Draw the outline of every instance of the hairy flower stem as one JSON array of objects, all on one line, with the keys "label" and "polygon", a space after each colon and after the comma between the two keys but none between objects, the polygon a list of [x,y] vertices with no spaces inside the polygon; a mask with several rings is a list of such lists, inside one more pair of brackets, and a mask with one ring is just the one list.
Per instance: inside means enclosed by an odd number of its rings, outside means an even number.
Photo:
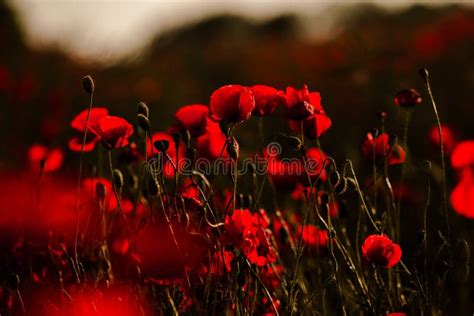
[{"label": "hairy flower stem", "polygon": [[87,135],[89,126],[90,116],[93,104],[93,90],[89,95],[89,104],[85,126],[85,128],[81,147],[79,163],[78,177],[76,197],[76,227],[74,243],[74,261],[76,276],[79,285],[81,281],[79,274],[79,269],[78,248],[77,250],[78,244],[79,233],[80,217],[79,215],[80,211],[80,193],[82,176],[83,162],[84,150],[87,138]]},{"label": "hairy flower stem", "polygon": [[[397,205],[395,215],[395,234],[394,239],[399,241],[400,235],[400,224],[401,208],[402,196],[401,191],[403,187],[406,170],[407,159],[406,157],[404,162],[401,167],[401,173],[399,185],[400,189],[399,190]],[[406,156],[408,156],[408,143],[407,145],[408,137],[408,130],[411,119],[412,109],[408,108],[406,111],[406,117],[404,126],[403,137],[403,145],[405,149]]]},{"label": "hairy flower stem", "polygon": [[449,242],[451,235],[450,222],[448,210],[447,199],[447,195],[446,172],[445,161],[444,144],[441,123],[436,104],[432,93],[431,86],[428,74],[426,70],[426,76],[423,78],[425,83],[428,94],[430,98],[434,114],[436,119],[439,139],[440,146],[440,150],[442,173],[442,181],[443,201],[443,205],[445,214],[446,226],[447,238]]}]

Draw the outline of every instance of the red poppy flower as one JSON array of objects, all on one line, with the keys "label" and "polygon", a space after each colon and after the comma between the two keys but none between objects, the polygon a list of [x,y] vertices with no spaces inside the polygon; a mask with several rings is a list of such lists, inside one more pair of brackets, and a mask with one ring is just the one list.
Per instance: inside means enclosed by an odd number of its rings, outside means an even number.
[{"label": "red poppy flower", "polygon": [[194,137],[201,135],[206,131],[207,119],[209,111],[209,107],[205,105],[195,104],[181,107],[175,114],[176,119],[181,128],[188,130]]},{"label": "red poppy flower", "polygon": [[43,164],[42,172],[52,172],[57,170],[61,168],[63,161],[64,156],[62,150],[58,148],[49,149],[43,145],[35,144],[30,147],[28,151],[28,158],[30,166],[33,171],[38,172]]},{"label": "red poppy flower", "polygon": [[287,191],[293,191],[295,188],[303,173],[303,167],[300,161],[295,159],[282,161],[277,159],[269,159],[267,166],[267,172],[270,179],[275,187],[280,190]]},{"label": "red poppy flower", "polygon": [[[81,151],[82,147],[84,133],[85,133],[88,110],[86,109],[77,115],[71,122],[71,126],[77,133],[78,131],[78,136],[72,138],[69,142],[69,146],[70,150],[75,151]],[[89,123],[89,127],[97,125],[98,121],[102,118],[108,115],[108,110],[105,108],[92,108],[90,114]],[[93,150],[97,142],[99,142],[100,138],[95,131],[90,128],[88,130],[86,141],[84,148],[84,152],[88,152]]]},{"label": "red poppy flower", "polygon": [[307,85],[304,85],[303,89],[299,90],[292,87],[287,87],[286,92],[286,97],[287,101],[286,105],[287,115],[288,119],[293,120],[304,120],[308,118],[315,113],[324,113],[323,109],[321,105],[321,98],[319,92],[309,92]]},{"label": "red poppy flower", "polygon": [[400,145],[396,144],[390,149],[389,135],[385,133],[379,135],[374,139],[372,133],[367,133],[366,137],[362,145],[362,151],[365,157],[372,161],[375,152],[375,160],[383,161],[386,156],[388,165],[394,165],[403,163],[405,160],[405,151]]},{"label": "red poppy flower", "polygon": [[264,266],[271,263],[275,262],[277,258],[277,255],[270,242],[269,236],[269,232],[260,227],[259,227],[254,234],[249,234],[245,235],[243,240],[239,247],[244,253],[251,263],[255,264],[258,266]]},{"label": "red poppy flower", "polygon": [[385,235],[369,235],[365,240],[361,248],[362,250],[363,258],[366,262],[375,264],[390,268],[397,264],[401,260],[402,252],[400,246],[391,240]]},{"label": "red poppy flower", "polygon": [[414,89],[405,89],[400,91],[395,95],[395,96],[394,100],[395,104],[401,107],[410,108],[412,108],[422,103],[422,99],[419,93]]},{"label": "red poppy flower", "polygon": [[451,193],[450,197],[450,201],[453,208],[457,213],[465,217],[470,219],[474,219],[474,177],[473,173],[474,169],[472,166],[463,168],[460,172],[460,180],[455,187]]},{"label": "red poppy flower", "polygon": [[313,225],[306,225],[303,230],[303,226],[299,226],[296,232],[298,240],[301,236],[304,244],[310,247],[315,248],[326,248],[329,240],[328,234],[328,230],[322,230],[317,227]]},{"label": "red poppy flower", "polygon": [[[455,133],[454,132],[448,125],[441,125],[443,140],[443,144],[445,153],[450,154],[457,142]],[[430,141],[430,142],[437,146],[439,146],[439,136],[438,127],[434,126],[429,130],[428,137]]]},{"label": "red poppy flower", "polygon": [[307,175],[309,175],[312,180],[316,179],[318,176],[321,181],[326,181],[327,175],[325,169],[323,168],[327,167],[324,165],[327,158],[327,155],[322,151],[315,147],[313,147],[306,150],[306,168],[307,174],[302,175],[302,179],[303,183],[307,183]]},{"label": "red poppy flower", "polygon": [[243,210],[235,210],[231,216],[227,215],[225,218],[225,227],[226,233],[223,237],[225,243],[232,244],[241,250],[250,262],[259,266],[263,266],[269,263],[275,262],[277,257],[275,252],[270,242],[268,232],[261,227],[258,222],[258,217],[252,215],[248,209]]},{"label": "red poppy flower", "polygon": [[263,267],[261,271],[262,275],[261,278],[265,285],[271,290],[275,290],[280,287],[281,283],[281,275],[283,274],[284,270],[284,268],[280,265],[276,264],[272,266],[267,266]]},{"label": "red poppy flower", "polygon": [[124,119],[119,117],[113,116],[105,116],[100,119],[97,123],[91,124],[91,128],[100,138],[102,143],[107,150],[114,149],[123,147],[129,144],[128,138],[133,134],[133,126]]},{"label": "red poppy flower", "polygon": [[[224,275],[224,272],[228,272],[227,273],[231,271],[231,263],[235,256],[233,252],[224,250],[225,251],[216,251],[213,256],[212,258],[211,269],[211,273],[215,275],[220,276]],[[207,267],[204,267],[204,271],[207,275]]]},{"label": "red poppy flower", "polygon": [[[169,134],[165,132],[157,132],[152,135],[152,142],[154,143],[162,140],[167,141],[169,145],[166,151],[166,153],[172,161],[176,168],[181,172],[183,165],[182,163],[185,157],[186,149],[184,144],[181,140],[178,146],[178,150],[176,150],[176,146],[173,137]],[[162,172],[167,177],[174,177],[174,168],[168,158],[164,157],[164,162]],[[153,146],[147,146],[147,156],[151,157],[158,154],[160,152]]]},{"label": "red poppy flower", "polygon": [[466,140],[468,141],[463,141],[457,144],[453,151],[451,155],[451,164],[453,168],[462,168],[472,166],[474,166],[474,140]]},{"label": "red poppy flower", "polygon": [[250,89],[239,85],[227,85],[218,89],[211,94],[210,107],[213,116],[219,120],[223,119],[228,122],[238,123],[248,119],[251,115],[255,107],[255,99]]},{"label": "red poppy flower", "polygon": [[[308,118],[303,121],[303,131],[305,136],[310,139],[317,139],[323,134],[331,127],[332,123],[331,119],[327,115],[323,113],[315,113]],[[290,120],[289,125],[291,130],[297,133],[301,133],[301,121],[294,120]]]},{"label": "red poppy flower", "polygon": [[197,142],[196,147],[198,153],[201,157],[213,160],[220,158],[229,158],[227,150],[225,150],[224,146],[226,143],[227,139],[225,135],[221,130],[218,123],[215,122],[208,118],[208,121],[205,133],[197,138]]},{"label": "red poppy flower", "polygon": [[225,219],[225,224],[226,234],[227,238],[230,243],[236,244],[240,243],[244,235],[248,233],[254,233],[256,229],[257,225],[256,219],[252,215],[248,209],[243,210],[235,210],[231,216],[227,215]]},{"label": "red poppy flower", "polygon": [[264,85],[256,85],[250,88],[255,98],[255,109],[253,110],[253,114],[260,117],[267,116],[273,113],[277,107],[285,105],[286,101],[286,97],[284,93],[272,87]]}]

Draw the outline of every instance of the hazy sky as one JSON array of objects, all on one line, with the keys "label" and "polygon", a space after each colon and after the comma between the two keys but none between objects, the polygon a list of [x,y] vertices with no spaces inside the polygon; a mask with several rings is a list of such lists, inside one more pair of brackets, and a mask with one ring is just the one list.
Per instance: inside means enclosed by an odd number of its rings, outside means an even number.
[{"label": "hazy sky", "polygon": [[[195,22],[207,16],[220,13],[231,13],[240,14],[255,19],[266,19],[284,13],[294,13],[309,17],[319,17],[320,24],[319,30],[327,30],[331,25],[334,8],[352,5],[362,1],[333,1],[260,0],[230,0],[226,1],[170,0],[163,1],[141,0],[8,0],[17,13],[30,43],[37,46],[47,46],[56,45],[79,57],[97,60],[111,60],[132,54],[142,47],[158,32],[187,23]],[[393,9],[401,9],[415,2],[407,0],[388,1],[377,0],[372,2]],[[420,3],[436,5],[447,1],[414,1]],[[472,4],[474,1],[464,1]]]}]

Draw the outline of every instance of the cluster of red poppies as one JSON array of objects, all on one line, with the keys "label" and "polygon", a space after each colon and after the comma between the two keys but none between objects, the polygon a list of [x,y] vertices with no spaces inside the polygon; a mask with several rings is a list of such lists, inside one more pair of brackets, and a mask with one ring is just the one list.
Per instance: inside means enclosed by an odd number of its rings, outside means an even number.
[{"label": "cluster of red poppies", "polygon": [[[331,127],[331,120],[322,107],[320,93],[288,87],[285,92],[264,85],[252,86],[226,85],[211,93],[210,105],[194,104],[179,108],[175,114],[176,123],[166,131],[154,132],[149,107],[143,103],[139,103],[135,127],[123,118],[109,115],[108,108],[91,107],[78,114],[70,124],[76,134],[68,143],[72,152],[99,152],[94,168],[79,174],[80,186],[52,180],[47,174],[58,169],[64,161],[62,150],[36,145],[31,147],[28,156],[33,171],[39,176],[38,197],[15,207],[20,213],[38,202],[38,210],[52,220],[37,222],[36,233],[50,232],[43,245],[31,248],[38,243],[37,236],[30,234],[19,236],[10,245],[14,263],[30,259],[30,278],[22,281],[47,289],[48,305],[39,309],[50,316],[69,309],[75,315],[95,314],[107,315],[169,313],[207,313],[213,310],[225,310],[233,314],[248,313],[269,314],[304,312],[304,306],[311,303],[304,296],[315,282],[327,288],[335,282],[341,306],[346,304],[342,294],[349,289],[355,293],[351,300],[359,302],[358,309],[373,313],[387,313],[402,304],[375,306],[369,279],[374,272],[376,286],[382,287],[385,278],[393,278],[390,269],[400,263],[408,277],[413,276],[402,260],[402,247],[389,238],[399,239],[395,207],[377,208],[362,191],[350,161],[339,171],[335,162],[322,149],[318,139]],[[294,135],[278,134],[282,145],[294,159],[292,164],[286,163],[282,151],[275,152],[269,147],[253,154],[266,160],[266,172],[263,177],[250,168],[250,175],[233,173],[224,176],[204,174],[195,169],[193,163],[198,156],[213,161],[224,157],[230,170],[238,166],[240,157],[250,153],[241,150],[235,133],[252,115],[261,118],[274,113],[280,107]],[[395,136],[386,133],[385,114],[380,113],[381,128],[368,132],[362,144],[362,153],[373,166],[375,179],[381,169],[385,185],[381,186],[376,178],[369,186],[374,193],[381,192],[395,198],[386,168],[405,162],[406,152]],[[452,166],[460,173],[460,181],[450,196],[453,208],[465,217],[473,217],[473,146],[471,140],[452,145],[448,127],[444,127],[446,152],[451,154]],[[19,286],[0,286],[1,312],[41,305],[42,296],[32,294],[21,307]],[[355,242],[341,215],[347,207],[346,200],[336,197],[357,193],[352,203],[359,211]],[[410,112],[421,103],[421,97],[414,89],[399,91],[394,103]],[[388,289],[387,300],[404,301],[398,290]],[[91,78],[85,77],[84,88],[92,96],[94,88]],[[291,196],[292,205],[282,202],[281,196]],[[132,286],[124,291],[120,284],[128,280]],[[49,285],[61,283],[61,294]],[[339,269],[347,270],[347,285]],[[333,307],[334,312],[346,311],[344,307]],[[432,141],[438,141],[437,134],[429,134]],[[313,168],[308,168],[308,160],[317,163]],[[2,201],[7,209],[12,203]],[[180,163],[187,158],[191,165]],[[265,186],[267,175],[271,185]],[[359,236],[366,236],[360,245]],[[35,227],[33,221],[25,227]],[[61,277],[54,282],[56,272]],[[25,191],[33,188],[25,184]]]}]

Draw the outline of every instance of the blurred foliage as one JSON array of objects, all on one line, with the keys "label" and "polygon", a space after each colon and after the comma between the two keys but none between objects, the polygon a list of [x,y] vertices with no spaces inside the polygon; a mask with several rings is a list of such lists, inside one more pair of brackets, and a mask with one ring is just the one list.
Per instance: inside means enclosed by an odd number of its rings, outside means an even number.
[{"label": "blurred foliage", "polygon": [[[69,134],[68,122],[75,114],[86,106],[87,99],[81,90],[80,79],[86,73],[93,74],[97,85],[95,104],[109,107],[114,114],[129,115],[134,113],[136,102],[143,100],[150,105],[155,129],[165,129],[173,119],[172,115],[179,106],[192,103],[208,103],[210,93],[221,85],[232,83],[247,85],[262,83],[284,89],[286,85],[302,86],[305,82],[310,88],[321,92],[323,103],[334,124],[332,130],[322,139],[324,146],[338,158],[359,156],[358,147],[364,133],[376,124],[375,113],[382,110],[390,114],[389,128],[396,134],[401,134],[404,113],[393,106],[393,95],[402,88],[413,87],[423,91],[422,83],[417,74],[417,69],[423,66],[430,68],[435,97],[438,101],[442,120],[463,133],[462,138],[472,137],[473,112],[469,110],[474,98],[474,92],[471,88],[474,80],[474,10],[453,6],[434,9],[416,6],[402,12],[390,13],[372,5],[357,6],[343,14],[337,26],[338,32],[324,41],[308,41],[296,16],[284,16],[262,23],[254,23],[236,16],[219,16],[157,36],[139,59],[126,61],[113,66],[103,67],[78,63],[58,51],[37,51],[26,46],[14,16],[5,5],[1,5],[0,40],[0,88],[2,143],[9,151],[1,156],[17,163],[29,144],[37,142],[65,144]],[[410,139],[415,151],[425,150],[425,134],[435,121],[427,101],[415,112],[412,132],[421,135]],[[344,148],[334,140],[345,137]],[[349,127],[353,132],[345,133]]]}]

